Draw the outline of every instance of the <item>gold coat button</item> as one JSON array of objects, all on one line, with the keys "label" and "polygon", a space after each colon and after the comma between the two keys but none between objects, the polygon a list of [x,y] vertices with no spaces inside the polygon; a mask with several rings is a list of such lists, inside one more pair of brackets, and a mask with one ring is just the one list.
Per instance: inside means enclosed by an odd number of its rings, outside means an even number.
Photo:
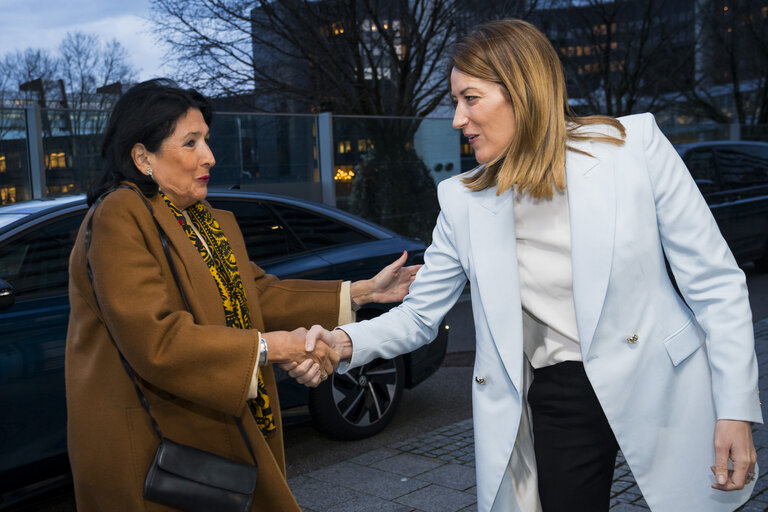
[{"label": "gold coat button", "polygon": [[627,338],[626,339],[627,342],[631,344],[633,344],[637,342],[639,338],[637,334],[633,334],[633,335]]},{"label": "gold coat button", "polygon": [[482,385],[485,384],[486,381],[484,377],[478,376],[477,377],[476,375],[475,380],[477,383]]}]

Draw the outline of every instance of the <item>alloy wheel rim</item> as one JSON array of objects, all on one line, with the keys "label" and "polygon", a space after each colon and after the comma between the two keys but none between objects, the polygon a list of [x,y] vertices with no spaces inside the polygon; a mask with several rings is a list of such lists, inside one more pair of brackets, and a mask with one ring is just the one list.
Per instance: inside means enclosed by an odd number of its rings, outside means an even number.
[{"label": "alloy wheel rim", "polygon": [[397,371],[394,360],[377,360],[359,368],[351,370],[343,374],[334,374],[331,384],[334,405],[341,416],[345,421],[358,427],[370,426],[380,420],[389,410],[393,402],[397,389]]}]

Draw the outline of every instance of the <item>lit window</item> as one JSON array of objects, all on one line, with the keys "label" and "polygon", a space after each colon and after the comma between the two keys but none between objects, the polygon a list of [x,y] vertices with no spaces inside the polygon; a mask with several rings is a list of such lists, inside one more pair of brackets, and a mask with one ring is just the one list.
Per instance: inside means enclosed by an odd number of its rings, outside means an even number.
[{"label": "lit window", "polygon": [[350,152],[351,150],[351,141],[349,140],[343,140],[338,142],[338,148],[337,152],[340,154],[345,154]]},{"label": "lit window", "polygon": [[365,152],[373,149],[373,145],[371,140],[369,139],[359,139],[358,142],[358,152]]},{"label": "lit window", "polygon": [[5,173],[7,168],[6,159],[5,155],[0,155],[0,173]]},{"label": "lit window", "polygon": [[469,143],[463,143],[461,146],[461,155],[466,156],[471,155],[475,152],[474,151],[472,147]]},{"label": "lit window", "polygon": [[66,167],[66,157],[64,152],[56,152],[45,155],[45,165],[47,169],[60,169]]},{"label": "lit window", "polygon": [[0,204],[4,205],[16,202],[16,187],[2,187],[0,190]]}]

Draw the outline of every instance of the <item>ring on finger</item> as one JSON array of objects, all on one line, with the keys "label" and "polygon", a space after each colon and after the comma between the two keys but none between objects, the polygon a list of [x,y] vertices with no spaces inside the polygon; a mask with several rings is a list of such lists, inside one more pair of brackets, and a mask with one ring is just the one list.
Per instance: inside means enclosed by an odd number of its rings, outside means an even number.
[{"label": "ring on finger", "polygon": [[746,473],[745,483],[747,483],[747,484],[752,482],[756,479],[756,475],[754,471],[753,471]]}]

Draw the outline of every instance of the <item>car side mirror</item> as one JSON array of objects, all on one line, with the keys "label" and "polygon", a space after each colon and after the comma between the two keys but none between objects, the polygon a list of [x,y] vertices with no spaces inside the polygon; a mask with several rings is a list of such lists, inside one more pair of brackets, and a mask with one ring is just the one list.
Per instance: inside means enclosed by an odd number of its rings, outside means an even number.
[{"label": "car side mirror", "polygon": [[12,285],[4,280],[0,279],[0,311],[10,308],[15,302],[15,291]]}]

